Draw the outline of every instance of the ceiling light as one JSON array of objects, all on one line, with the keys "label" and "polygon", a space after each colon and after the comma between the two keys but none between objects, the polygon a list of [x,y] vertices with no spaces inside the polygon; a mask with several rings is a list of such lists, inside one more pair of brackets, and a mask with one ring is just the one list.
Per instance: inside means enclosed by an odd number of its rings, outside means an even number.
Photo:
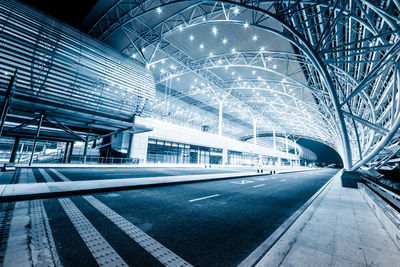
[{"label": "ceiling light", "polygon": [[233,52],[231,53],[233,53],[237,52],[236,51],[235,47],[234,49],[233,47],[231,51]]},{"label": "ceiling light", "polygon": [[246,22],[244,25],[244,27],[246,30],[249,26],[250,25]]},{"label": "ceiling light", "polygon": [[258,39],[257,35],[254,35],[252,38],[253,41],[256,41]]},{"label": "ceiling light", "polygon": [[252,72],[253,75],[257,73],[256,72],[254,69]]},{"label": "ceiling light", "polygon": [[214,26],[212,29],[212,33],[215,35],[217,35],[217,31],[218,31],[216,27]]},{"label": "ceiling light", "polygon": [[203,49],[204,47],[204,45],[202,44],[200,44],[200,49]]},{"label": "ceiling light", "polygon": [[189,38],[190,41],[193,41],[194,40],[194,36],[192,35],[190,35]]},{"label": "ceiling light", "polygon": [[260,51],[264,51],[265,49],[266,48],[262,47],[261,46]]},{"label": "ceiling light", "polygon": [[212,51],[211,53],[210,51],[209,56],[212,57],[213,55]]},{"label": "ceiling light", "polygon": [[183,28],[181,24],[178,28],[181,33],[183,30]]},{"label": "ceiling light", "polygon": [[158,14],[162,13],[162,10],[159,6],[156,10]]},{"label": "ceiling light", "polygon": [[233,13],[236,15],[239,13],[239,9],[236,7],[233,9]]},{"label": "ceiling light", "polygon": [[222,41],[223,44],[226,44],[227,43],[227,39],[225,37]]}]

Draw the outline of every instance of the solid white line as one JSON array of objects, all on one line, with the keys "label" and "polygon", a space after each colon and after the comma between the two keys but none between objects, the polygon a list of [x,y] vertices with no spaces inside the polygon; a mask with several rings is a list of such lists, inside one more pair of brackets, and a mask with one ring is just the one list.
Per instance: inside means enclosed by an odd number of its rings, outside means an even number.
[{"label": "solid white line", "polygon": [[279,180],[282,182],[288,180],[286,179],[281,179],[283,180]]},{"label": "solid white line", "polygon": [[252,186],[255,188],[265,186],[265,184],[259,184],[261,185]]},{"label": "solid white line", "polygon": [[204,197],[194,199],[190,200],[189,201],[189,202],[193,202],[202,200],[215,197],[220,196],[219,194],[214,194],[216,195],[212,195]]}]

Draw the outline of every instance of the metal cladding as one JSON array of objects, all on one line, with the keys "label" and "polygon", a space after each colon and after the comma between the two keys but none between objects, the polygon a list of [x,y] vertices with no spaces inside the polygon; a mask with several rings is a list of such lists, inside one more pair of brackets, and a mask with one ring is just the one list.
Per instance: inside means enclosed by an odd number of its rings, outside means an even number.
[{"label": "metal cladding", "polygon": [[125,120],[135,115],[144,116],[148,114],[149,103],[155,96],[155,86],[153,77],[147,70],[132,59],[123,55],[104,44],[64,24],[41,13],[13,1],[0,1],[0,90],[5,91],[15,70],[18,69],[18,80],[14,97],[26,100],[34,105],[38,103],[52,107],[74,110],[78,109],[89,114],[93,113]]}]

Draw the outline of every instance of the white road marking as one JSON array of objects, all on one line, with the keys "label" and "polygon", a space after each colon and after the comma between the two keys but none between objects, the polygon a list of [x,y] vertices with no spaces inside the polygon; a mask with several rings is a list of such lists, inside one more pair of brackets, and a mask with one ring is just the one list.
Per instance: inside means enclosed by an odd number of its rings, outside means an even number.
[{"label": "white road marking", "polygon": [[259,184],[261,185],[252,186],[255,188],[265,186],[265,184]]},{"label": "white road marking", "polygon": [[174,253],[165,247],[157,241],[151,237],[120,215],[111,209],[93,196],[84,196],[83,198],[85,199],[95,208],[112,222],[134,240],[147,251],[161,262],[164,266],[191,266],[191,265]]},{"label": "white road marking", "polygon": [[256,181],[246,180],[240,180],[242,181],[232,182],[230,183],[237,184],[243,184],[252,183]]},{"label": "white road marking", "polygon": [[47,182],[55,182],[53,178],[48,174],[47,173],[44,169],[38,169],[40,173],[41,173],[43,177],[46,181]]},{"label": "white road marking", "polygon": [[283,179],[279,181],[282,181],[280,182],[287,181],[287,179]]},{"label": "white road marking", "polygon": [[206,199],[216,197],[221,195],[217,194],[214,194],[216,195],[212,195],[203,197],[190,200],[188,201],[190,202],[194,202]]},{"label": "white road marking", "polygon": [[59,201],[67,215],[71,221],[86,245],[97,262],[101,266],[127,266],[126,262],[124,261],[104,238],[69,198],[62,198],[64,199],[59,199]]},{"label": "white road marking", "polygon": [[266,181],[270,179],[268,178],[256,178],[252,180],[256,181]]},{"label": "white road marking", "polygon": [[54,169],[48,169],[58,176],[61,180],[66,181],[71,181],[71,180],[56,170]]}]

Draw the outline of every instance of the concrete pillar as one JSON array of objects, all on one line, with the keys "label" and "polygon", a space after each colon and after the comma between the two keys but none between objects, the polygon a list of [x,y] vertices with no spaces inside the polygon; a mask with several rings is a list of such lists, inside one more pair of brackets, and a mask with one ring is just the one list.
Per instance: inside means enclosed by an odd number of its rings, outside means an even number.
[{"label": "concrete pillar", "polygon": [[228,163],[228,151],[225,147],[222,152],[222,163],[223,165],[227,165]]},{"label": "concrete pillar", "polygon": [[219,103],[219,116],[218,131],[218,135],[221,136],[222,136],[222,132],[223,120],[223,103],[221,100]]},{"label": "concrete pillar", "polygon": [[9,161],[9,163],[15,163],[16,155],[17,151],[20,141],[20,137],[16,137],[14,141],[14,142],[11,154]]},{"label": "concrete pillar", "polygon": [[276,132],[274,128],[273,130],[273,148],[275,152],[276,150]]},{"label": "concrete pillar", "polygon": [[286,149],[286,150],[287,155],[289,153],[288,148],[288,138],[286,135],[285,139]]},{"label": "concrete pillar", "polygon": [[130,133],[128,135],[128,143],[127,158],[133,158],[133,154],[134,150],[133,152],[134,142],[134,134]]}]

